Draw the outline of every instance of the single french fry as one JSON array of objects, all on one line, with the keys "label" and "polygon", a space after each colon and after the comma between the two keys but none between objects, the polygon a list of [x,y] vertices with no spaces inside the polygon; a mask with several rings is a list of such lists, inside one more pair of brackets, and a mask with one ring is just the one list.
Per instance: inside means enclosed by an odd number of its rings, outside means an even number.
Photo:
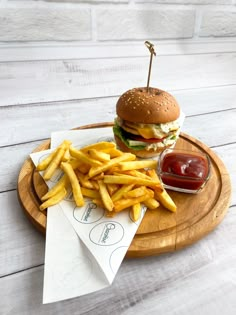
[{"label": "single french fry", "polygon": [[70,155],[69,148],[67,148],[64,153],[63,158],[62,156],[62,161],[65,162],[69,161],[71,157]]},{"label": "single french fry", "polygon": [[[104,173],[103,172],[99,174],[98,175],[93,177],[93,180],[98,181],[96,180],[100,180],[104,178]],[[85,176],[88,178],[88,175]]]},{"label": "single french fry", "polygon": [[106,186],[102,180],[99,180],[98,183],[99,187],[99,191],[101,198],[102,201],[105,207],[108,211],[112,211],[114,206],[113,203],[113,202],[110,196],[106,187]]},{"label": "single french fry", "polygon": [[161,205],[159,203],[156,199],[152,198],[150,198],[148,199],[143,202],[144,204],[147,208],[152,210],[157,208]]},{"label": "single french fry", "polygon": [[85,153],[81,151],[74,148],[75,147],[70,147],[70,152],[71,156],[81,161],[86,164],[88,164],[92,166],[99,166],[103,164],[101,162],[91,158],[92,157],[90,157]]},{"label": "single french fry", "polygon": [[93,186],[93,189],[98,190],[99,190],[98,182],[95,180],[90,180],[90,184],[91,182]]},{"label": "single french fry", "polygon": [[123,194],[123,197],[126,198],[136,198],[141,196],[145,194],[146,192],[147,194],[146,188],[145,186],[141,186],[139,187],[134,189],[130,191]]},{"label": "single french fry", "polygon": [[151,180],[139,178],[133,176],[121,174],[117,175],[105,175],[104,178],[104,183],[109,184],[136,184],[140,185],[149,186],[151,187],[160,185],[160,183],[158,180],[150,179]]},{"label": "single french fry", "polygon": [[81,165],[77,167],[78,170],[85,175],[89,172],[89,170],[91,167],[91,165],[83,163]]},{"label": "single french fry", "polygon": [[56,184],[43,196],[42,196],[41,200],[44,201],[50,198],[56,194],[61,190],[62,190],[68,186],[69,182],[69,180],[66,174],[64,174]]},{"label": "single french fry", "polygon": [[110,161],[110,155],[101,151],[99,151],[95,149],[91,149],[89,150],[88,151],[88,152],[90,156],[90,157],[94,159],[102,162],[106,162]]},{"label": "single french fry", "polygon": [[[152,178],[145,173],[143,173],[140,169],[139,171],[135,170],[126,170],[128,171],[124,171],[121,173],[128,175],[129,175],[140,178],[145,179],[151,180],[150,179]],[[114,173],[116,173],[115,171]]]},{"label": "single french fry", "polygon": [[115,172],[121,172],[121,171],[118,166],[114,166],[105,171],[105,174],[108,175],[114,175]]},{"label": "single french fry", "polygon": [[[159,183],[156,187],[155,185],[155,191],[161,193],[164,189],[164,188],[160,180],[160,179],[157,174],[155,170],[154,169],[150,169],[146,171],[147,176],[148,176],[153,179],[159,181]],[[154,189],[153,186],[152,188]]]},{"label": "single french fry", "polygon": [[133,205],[132,208],[132,217],[134,221],[138,221],[140,217],[141,213],[141,204],[139,203],[137,203]]},{"label": "single french fry", "polygon": [[131,170],[135,170],[139,169],[148,168],[156,169],[157,167],[157,161],[155,160],[144,160],[142,161],[138,161],[120,162],[118,165],[122,171]]},{"label": "single french fry", "polygon": [[105,216],[107,217],[111,217],[111,218],[115,216],[116,212],[115,214],[115,211],[106,211]]},{"label": "single french fry", "polygon": [[82,162],[76,159],[72,158],[69,158],[71,159],[65,162],[67,162],[71,165],[73,169],[77,169],[81,164],[82,166]]},{"label": "single french fry", "polygon": [[57,153],[58,149],[57,147],[54,151],[53,151],[45,158],[37,165],[36,170],[41,171],[45,170],[48,166]]},{"label": "single french fry", "polygon": [[165,189],[161,192],[155,192],[155,198],[167,209],[173,212],[176,212],[177,208],[176,204],[174,202],[170,196]]},{"label": "single french fry", "polygon": [[[132,189],[134,186],[134,184],[130,184],[128,185],[124,185],[115,192],[111,197],[112,201],[114,202],[122,198],[124,193],[128,192],[128,191],[132,190]],[[109,185],[111,184],[106,184]]]},{"label": "single french fry", "polygon": [[101,150],[105,152],[106,149],[112,149],[116,147],[115,143],[113,142],[107,142],[103,141],[105,142],[100,142],[86,146],[80,149],[83,152],[87,152],[92,149],[99,150]]},{"label": "single french fry", "polygon": [[84,187],[81,187],[81,191],[83,196],[90,197],[88,198],[95,199],[100,198],[100,195],[98,191],[93,189],[89,189]]},{"label": "single french fry", "polygon": [[60,202],[62,200],[63,200],[67,193],[66,189],[64,188],[62,188],[62,189],[50,198],[48,199],[39,206],[41,207],[39,207],[41,211]]},{"label": "single french fry", "polygon": [[[161,192],[156,189],[156,187],[153,188],[153,189],[155,193],[155,198],[167,209],[173,212],[176,212],[177,208],[176,204],[174,202],[170,196],[164,188],[163,186],[163,190]],[[149,173],[152,178],[155,179],[158,177],[156,173],[157,172],[150,172],[152,171],[151,169]]]},{"label": "single french fry", "polygon": [[134,205],[135,204],[140,203],[150,198],[149,194],[146,194],[140,197],[135,198],[121,199],[117,201],[114,202],[114,210],[115,212],[119,212],[125,209]]},{"label": "single french fry", "polygon": [[99,195],[99,198],[96,198],[92,200],[93,202],[93,203],[102,208],[105,208],[103,203]]},{"label": "single french fry", "polygon": [[107,162],[100,166],[92,166],[89,171],[89,176],[90,178],[95,176],[101,173],[106,171],[110,168],[118,164],[119,162],[124,161],[135,160],[136,158],[137,157],[133,154],[129,153],[124,153],[123,155],[110,160],[111,161]]},{"label": "single french fry", "polygon": [[159,181],[160,183],[160,179],[157,174],[155,170],[154,169],[150,169],[146,171],[146,174],[150,177],[154,179]]},{"label": "single french fry", "polygon": [[60,164],[66,148],[60,147],[56,154],[44,172],[43,176],[44,180],[49,180],[53,175],[55,171],[59,166]]},{"label": "single french fry", "polygon": [[61,148],[65,150],[71,145],[71,141],[67,140],[65,140],[56,148],[42,161],[38,164],[36,168],[38,171],[42,171],[46,169],[57,154],[58,150]]},{"label": "single french fry", "polygon": [[94,187],[90,180],[82,173],[80,172],[76,169],[75,172],[76,175],[79,180],[79,182],[81,186],[89,189],[93,189]]},{"label": "single french fry", "polygon": [[66,173],[70,181],[73,193],[74,200],[77,206],[79,207],[84,205],[84,201],[79,182],[74,171],[72,167],[69,163],[65,162],[62,162],[61,165],[62,170]]},{"label": "single french fry", "polygon": [[92,182],[93,188],[93,189],[98,190],[99,190],[99,186],[97,181],[95,180],[90,180],[91,184]]},{"label": "single french fry", "polygon": [[111,196],[119,189],[119,185],[115,184],[107,184],[107,188],[110,195]]},{"label": "single french fry", "polygon": [[154,198],[154,190],[146,187],[147,194],[149,194],[150,198]]},{"label": "single french fry", "polygon": [[64,140],[59,146],[59,147],[64,146],[65,146],[65,149],[69,148],[72,143],[70,140]]},{"label": "single french fry", "polygon": [[121,156],[123,153],[123,152],[115,148],[109,148],[107,149],[103,149],[103,152],[109,154],[111,159],[112,158],[113,158]]}]

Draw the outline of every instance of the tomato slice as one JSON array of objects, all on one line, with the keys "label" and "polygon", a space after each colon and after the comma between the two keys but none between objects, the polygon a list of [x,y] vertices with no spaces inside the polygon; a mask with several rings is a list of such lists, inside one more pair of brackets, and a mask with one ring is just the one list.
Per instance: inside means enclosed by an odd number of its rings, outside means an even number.
[{"label": "tomato slice", "polygon": [[154,138],[146,139],[140,136],[132,135],[132,140],[140,141],[150,143],[154,143],[161,142],[167,137],[160,138],[162,139]]}]

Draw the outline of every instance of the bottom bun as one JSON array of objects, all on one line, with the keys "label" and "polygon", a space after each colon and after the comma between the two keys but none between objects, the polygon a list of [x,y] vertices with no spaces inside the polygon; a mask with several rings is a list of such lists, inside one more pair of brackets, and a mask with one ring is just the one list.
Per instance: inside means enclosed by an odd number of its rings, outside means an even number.
[{"label": "bottom bun", "polygon": [[163,151],[170,146],[165,146],[167,147],[160,148],[157,150],[144,150],[146,149],[140,150],[135,150],[128,148],[118,136],[114,135],[114,137],[118,147],[119,147],[121,151],[128,152],[134,154],[138,157],[143,158],[149,158],[157,156]]}]

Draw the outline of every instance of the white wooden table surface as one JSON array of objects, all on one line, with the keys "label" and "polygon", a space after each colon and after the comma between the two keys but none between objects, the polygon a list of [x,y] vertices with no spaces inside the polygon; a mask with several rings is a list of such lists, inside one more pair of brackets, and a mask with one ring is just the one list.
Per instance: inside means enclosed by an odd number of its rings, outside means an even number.
[{"label": "white wooden table surface", "polygon": [[232,39],[227,41],[179,42],[164,42],[157,47],[158,55],[154,61],[151,85],[168,90],[176,97],[186,115],[183,131],[199,139],[213,149],[222,159],[231,175],[232,185],[232,196],[231,205],[225,218],[219,226],[205,238],[191,246],[178,252],[140,259],[124,260],[112,286],[104,290],[85,296],[46,305],[42,304],[45,239],[31,224],[25,216],[17,200],[17,176],[24,160],[35,147],[50,136],[51,131],[63,130],[86,124],[113,120],[115,113],[115,104],[120,94],[130,88],[145,85],[149,60],[146,49],[140,44],[118,46],[114,45],[85,47],[73,45],[43,47],[39,48],[36,44],[29,46],[1,47],[0,52],[0,255],[0,314],[120,314],[124,315],[141,314],[222,315],[236,315],[236,139],[236,41]]}]

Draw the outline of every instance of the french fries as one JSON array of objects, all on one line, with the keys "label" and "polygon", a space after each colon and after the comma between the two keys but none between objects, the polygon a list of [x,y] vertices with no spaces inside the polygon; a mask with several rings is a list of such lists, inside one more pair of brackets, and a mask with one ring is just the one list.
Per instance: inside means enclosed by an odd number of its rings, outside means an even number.
[{"label": "french fries", "polygon": [[70,181],[72,189],[75,202],[78,207],[83,206],[85,202],[84,201],[83,196],[81,192],[81,188],[79,182],[75,173],[72,167],[69,163],[65,162],[62,162],[61,165],[62,170],[63,170],[68,177]]},{"label": "french fries", "polygon": [[83,153],[83,152],[72,147],[71,146],[70,151],[71,156],[77,159],[82,162],[83,162],[92,166],[98,166],[102,164],[102,163],[92,158],[85,153]]},{"label": "french fries", "polygon": [[160,185],[159,181],[154,179],[152,181],[151,177],[150,179],[146,179],[138,178],[133,176],[122,174],[117,174],[115,175],[105,175],[104,178],[104,182],[107,184],[136,184],[140,185],[149,186],[151,187]]},{"label": "french fries", "polygon": [[93,177],[99,174],[108,170],[108,169],[117,165],[121,162],[124,161],[131,161],[136,159],[136,157],[134,154],[128,153],[122,153],[124,154],[120,156],[112,159],[108,162],[100,166],[91,167],[91,168],[89,171],[89,177]]},{"label": "french fries", "polygon": [[113,194],[111,198],[113,201],[113,202],[118,200],[122,198],[124,194],[131,190],[134,186],[134,184],[130,184],[128,185],[124,185]]},{"label": "french fries", "polygon": [[157,161],[155,160],[146,160],[142,161],[137,161],[125,162],[121,162],[120,161],[119,166],[121,170],[121,171],[132,170],[142,169],[146,168],[150,168],[154,169],[157,168]]},{"label": "french fries", "polygon": [[88,197],[92,199],[98,199],[100,198],[100,194],[99,194],[98,190],[85,188],[86,187],[81,187],[81,191],[83,196]]},{"label": "french fries", "polygon": [[149,193],[147,191],[145,194],[139,197],[129,198],[125,199],[121,199],[115,202],[114,203],[114,210],[115,212],[119,212],[138,203],[140,203],[150,198],[151,197]]},{"label": "french fries", "polygon": [[78,150],[71,145],[70,141],[65,140],[62,144],[55,149],[49,156],[38,164],[37,169],[43,172],[43,178],[47,180],[51,178],[56,170],[61,169],[62,175],[60,179],[42,198],[43,202],[40,207],[42,211],[51,206],[61,201],[66,195],[68,191],[72,190],[73,196],[77,207],[82,207],[85,203],[84,198],[89,198],[97,205],[104,208],[107,216],[112,217],[117,213],[126,209],[130,211],[133,220],[138,221],[141,215],[142,204],[151,209],[155,209],[159,207],[160,203],[169,210],[176,211],[176,206],[171,198],[163,187],[156,172],[157,165],[157,161],[153,160],[137,160],[135,155],[130,153],[125,153],[117,149],[114,143],[108,142],[101,142],[89,145]]},{"label": "french fries", "polygon": [[77,170],[75,170],[75,173],[80,183],[84,188],[93,189],[94,187],[93,183],[87,178],[85,177],[87,176]]},{"label": "french fries", "polygon": [[108,162],[110,159],[110,155],[107,153],[102,152],[95,149],[92,149],[88,150],[88,152],[91,157],[92,158],[102,162]]},{"label": "french fries", "polygon": [[48,191],[45,195],[41,197],[41,200],[44,201],[52,197],[58,193],[60,191],[64,189],[62,188],[66,188],[67,184],[68,186],[69,180],[66,174],[64,174],[58,182],[54,185],[52,189]]},{"label": "french fries", "polygon": [[134,221],[138,221],[140,217],[141,213],[141,204],[139,203],[135,204],[132,206],[132,217]]},{"label": "french fries", "polygon": [[110,195],[111,196],[119,189],[119,185],[117,184],[107,184],[107,188]]},{"label": "french fries", "polygon": [[110,148],[106,149],[103,149],[104,154],[105,153],[107,153],[111,156],[109,157],[112,158],[120,156],[124,153],[123,152],[115,148]]},{"label": "french fries", "polygon": [[143,202],[145,206],[149,209],[153,209],[151,210],[158,208],[160,204],[159,203],[156,199],[152,198],[150,198],[148,199]]},{"label": "french fries", "polygon": [[58,203],[62,200],[63,200],[67,193],[66,189],[64,187],[54,195],[48,199],[43,203],[40,205],[40,209],[41,211],[44,210],[49,207],[54,205]]},{"label": "french fries", "polygon": [[111,211],[113,210],[114,206],[113,202],[110,196],[106,186],[104,182],[101,180],[98,181],[100,196],[101,194],[101,199],[106,209],[106,210]]},{"label": "french fries", "polygon": [[[56,151],[55,154],[52,154],[52,158],[49,158],[49,162],[44,172],[43,176],[44,180],[50,180],[56,170],[59,166],[61,162],[66,151],[72,142],[66,140],[54,151]],[[42,163],[43,165],[43,162]]]},{"label": "french fries", "polygon": [[125,193],[123,195],[124,198],[136,198],[141,196],[145,194],[146,193],[146,189],[145,186],[141,186],[137,188],[136,188]]},{"label": "french fries", "polygon": [[[174,202],[170,196],[163,187],[163,191],[161,192],[155,189],[155,186],[154,188],[155,196],[158,201],[160,201],[163,206],[169,210],[176,213],[177,207]],[[147,173],[154,179],[156,179],[158,177],[156,173],[151,170]]]},{"label": "french fries", "polygon": [[97,142],[99,143],[92,144],[84,147],[80,149],[80,151],[85,152],[85,153],[92,149],[94,149],[100,151],[106,152],[107,149],[108,151],[116,148],[116,146],[114,142]]},{"label": "french fries", "polygon": [[53,152],[52,152],[44,159],[37,165],[36,170],[41,171],[45,170],[48,166],[57,153],[58,149],[57,147]]}]

